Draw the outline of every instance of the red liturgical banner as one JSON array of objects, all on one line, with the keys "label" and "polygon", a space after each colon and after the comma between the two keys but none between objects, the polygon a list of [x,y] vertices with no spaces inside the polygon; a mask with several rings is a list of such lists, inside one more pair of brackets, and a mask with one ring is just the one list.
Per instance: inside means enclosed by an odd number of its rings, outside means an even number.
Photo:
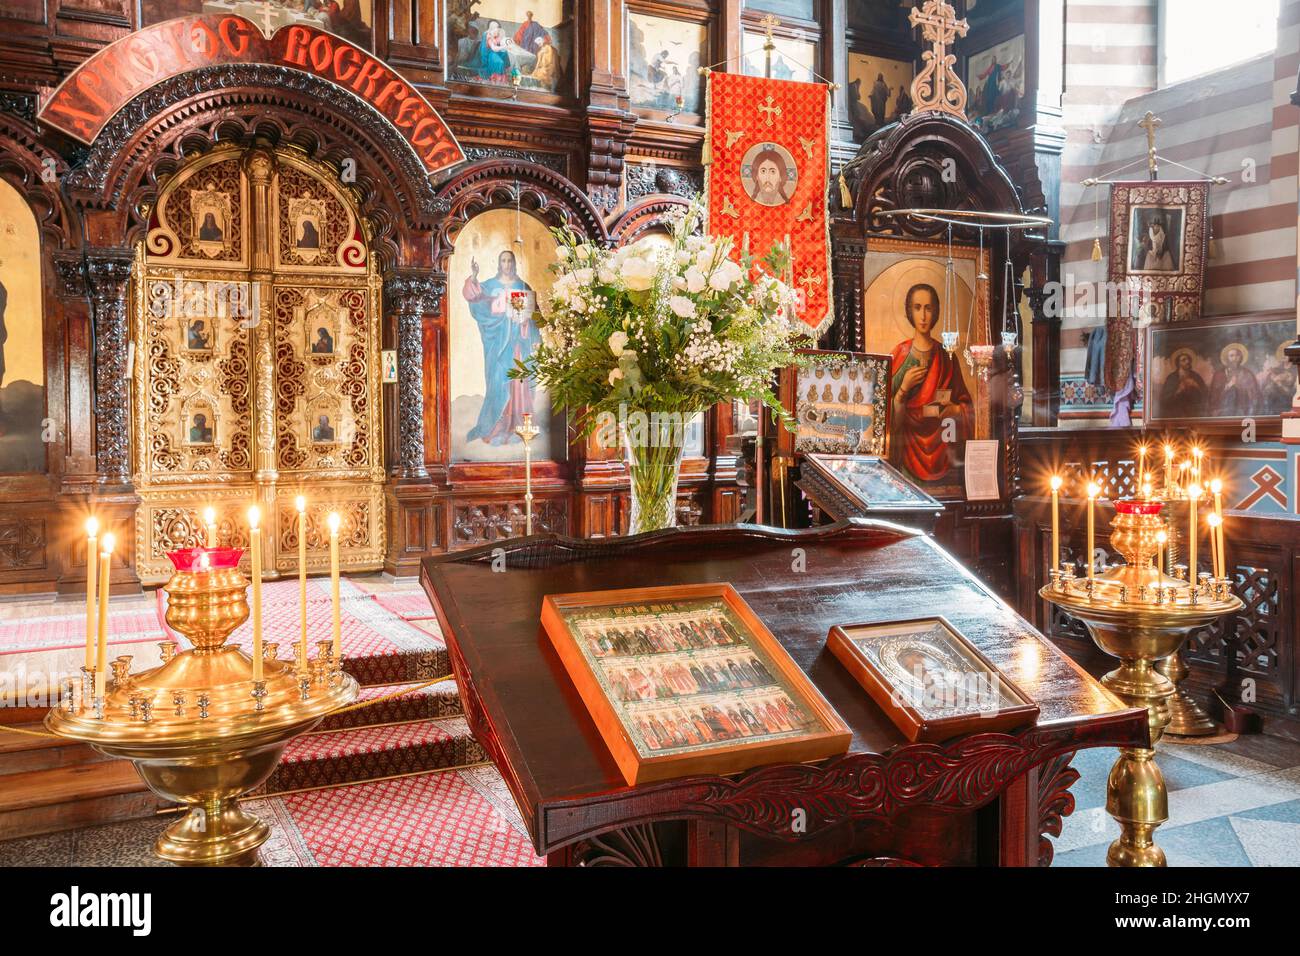
[{"label": "red liturgical banner", "polygon": [[104,48],[77,67],[41,106],[38,119],[88,145],[116,113],[137,95],[169,78],[196,69],[234,63],[258,63],[290,68],[314,75],[356,94],[384,115],[419,156],[430,176],[463,161],[465,156],[451,131],[421,93],[381,61],[343,38],[301,23],[283,27],[268,39],[251,21],[236,15],[211,14],[177,18],[134,32]]},{"label": "red liturgical banner", "polygon": [[729,236],[757,256],[789,237],[793,259],[791,281],[803,296],[802,318],[814,331],[823,331],[832,320],[827,196],[829,168],[828,135],[829,88],[824,84],[786,81],[728,73],[708,74],[708,141],[707,192],[710,234]]}]

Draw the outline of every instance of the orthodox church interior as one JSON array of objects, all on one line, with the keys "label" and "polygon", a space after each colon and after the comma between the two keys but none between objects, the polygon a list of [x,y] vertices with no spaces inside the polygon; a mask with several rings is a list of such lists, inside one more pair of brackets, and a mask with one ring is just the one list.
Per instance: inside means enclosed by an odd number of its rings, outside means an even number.
[{"label": "orthodox church interior", "polygon": [[0,863],[6,866],[531,867],[549,866],[1250,867],[1300,865],[1300,360],[1296,290],[1300,160],[1300,0],[141,0],[3,0],[0,33]]}]

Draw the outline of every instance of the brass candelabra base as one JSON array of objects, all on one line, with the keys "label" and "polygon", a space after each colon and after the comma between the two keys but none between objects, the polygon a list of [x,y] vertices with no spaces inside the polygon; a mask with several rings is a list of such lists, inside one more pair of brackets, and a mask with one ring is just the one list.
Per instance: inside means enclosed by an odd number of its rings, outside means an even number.
[{"label": "brass candelabra base", "polygon": [[1219,732],[1219,726],[1206,712],[1180,685],[1189,672],[1181,651],[1157,663],[1155,668],[1174,684],[1174,691],[1168,701],[1170,720],[1166,730],[1169,735],[1185,737],[1209,736]]},{"label": "brass candelabra base", "polygon": [[1160,602],[1127,600],[1127,593],[1137,594],[1138,578],[1150,578],[1151,570],[1121,566],[1097,577],[1091,593],[1069,581],[1055,581],[1041,589],[1039,595],[1084,622],[1097,647],[1120,660],[1120,666],[1102,677],[1102,684],[1126,704],[1147,709],[1150,747],[1122,749],[1108,776],[1106,809],[1120,826],[1120,835],[1111,845],[1106,858],[1110,866],[1165,866],[1165,852],[1154,842],[1155,830],[1168,819],[1168,794],[1163,775],[1155,759],[1155,746],[1169,727],[1174,684],[1156,668],[1156,662],[1174,654],[1190,632],[1242,607],[1240,600],[1230,594],[1220,597],[1207,594],[1193,602],[1184,582],[1161,576],[1160,585],[1170,595],[1182,584],[1185,596]]},{"label": "brass candelabra base", "polygon": [[194,648],[175,654],[175,642],[165,642],[162,666],[132,675],[126,660],[102,699],[65,699],[44,720],[52,732],[87,743],[108,756],[130,760],[151,791],[189,809],[159,837],[154,850],[160,858],[179,865],[253,865],[270,828],[242,808],[238,800],[271,776],[288,741],[318,725],[328,713],[356,699],[359,685],[328,652],[332,642],[325,641],[309,673],[300,673],[291,663],[265,658],[258,676],[251,659],[238,648],[224,644],[229,634],[247,618],[246,582],[235,566],[195,572],[179,570],[168,583],[168,624],[189,638]]},{"label": "brass candelabra base", "polygon": [[1168,791],[1155,757],[1155,747],[1171,722],[1170,702],[1176,686],[1156,665],[1175,656],[1191,632],[1243,607],[1226,580],[1206,576],[1188,582],[1162,573],[1154,563],[1166,526],[1160,515],[1163,505],[1159,501],[1116,500],[1110,541],[1126,561],[1084,581],[1075,578],[1069,566],[1051,572],[1051,581],[1039,591],[1040,596],[1083,622],[1099,649],[1120,660],[1120,666],[1103,676],[1102,684],[1126,704],[1147,710],[1150,742],[1148,747],[1122,748],[1107,780],[1107,810],[1120,826],[1120,836],[1110,846],[1107,857],[1110,866],[1165,866],[1165,853],[1153,842],[1156,829],[1168,819]]}]

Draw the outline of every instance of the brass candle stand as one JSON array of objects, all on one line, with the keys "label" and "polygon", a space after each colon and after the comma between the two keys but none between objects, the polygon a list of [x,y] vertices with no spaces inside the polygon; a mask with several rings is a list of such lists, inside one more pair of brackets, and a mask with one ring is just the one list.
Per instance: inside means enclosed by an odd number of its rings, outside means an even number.
[{"label": "brass candle stand", "polygon": [[1120,660],[1120,666],[1103,677],[1101,682],[1126,704],[1147,708],[1151,747],[1122,749],[1107,778],[1107,811],[1120,824],[1121,834],[1109,847],[1107,859],[1111,866],[1165,866],[1165,854],[1154,842],[1154,830],[1168,818],[1168,794],[1153,749],[1170,722],[1169,700],[1175,689],[1171,681],[1155,668],[1156,662],[1173,656],[1191,632],[1243,607],[1227,579],[1201,575],[1193,582],[1168,575],[1153,562],[1159,550],[1158,533],[1169,533],[1161,514],[1163,502],[1152,500],[1115,501],[1116,514],[1110,541],[1126,562],[1089,578],[1077,578],[1068,564],[1052,571],[1050,582],[1039,591],[1040,596],[1084,622],[1097,647]]},{"label": "brass candle stand", "polygon": [[522,417],[522,423],[513,430],[521,438],[525,449],[525,517],[526,523],[525,534],[531,536],[533,532],[533,507],[531,443],[540,433],[540,429],[533,424],[532,413],[524,413]]},{"label": "brass candle stand", "polygon": [[276,659],[275,645],[266,645],[262,679],[254,681],[253,661],[237,647],[225,644],[230,634],[248,618],[247,581],[238,568],[241,548],[188,549],[168,554],[177,569],[165,587],[169,596],[166,623],[191,641],[193,648],[176,654],[174,642],[162,642],[162,665],[136,674],[129,673],[129,658],[119,658],[104,696],[92,699],[93,675],[77,696],[75,682],[66,687],[60,704],[47,715],[45,725],[54,733],[87,743],[108,756],[131,760],[149,788],[161,797],[188,806],[189,812],[160,835],[154,850],[160,858],[181,865],[255,865],[258,849],[269,837],[269,827],[239,806],[239,798],[265,781],[272,774],[288,741],[313,728],[331,711],[356,699],[359,685],[330,654],[311,662],[310,671],[300,674],[292,663]]},{"label": "brass candle stand", "polygon": [[[1174,692],[1169,699],[1170,720],[1165,732],[1173,736],[1188,737],[1210,736],[1218,732],[1220,728],[1200,704],[1183,689],[1182,683],[1190,671],[1184,659],[1185,643],[1173,655],[1156,663],[1156,669],[1174,684]],[[1186,544],[1183,530],[1187,525],[1188,502],[1186,493],[1175,487],[1161,492],[1170,526],[1168,567],[1173,569],[1174,576],[1186,581],[1188,572],[1187,566],[1179,562]],[[1210,505],[1209,496],[1203,496],[1199,503],[1208,512]]]}]

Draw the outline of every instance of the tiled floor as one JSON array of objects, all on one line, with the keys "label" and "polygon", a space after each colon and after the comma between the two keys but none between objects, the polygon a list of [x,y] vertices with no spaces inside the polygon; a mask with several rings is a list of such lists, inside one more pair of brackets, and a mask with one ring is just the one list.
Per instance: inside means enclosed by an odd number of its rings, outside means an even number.
[{"label": "tiled floor", "polygon": [[[1300,745],[1265,737],[1245,737],[1219,744],[1160,743],[1157,759],[1170,790],[1169,821],[1156,831],[1156,843],[1164,849],[1170,866],[1300,866]],[[1114,749],[1092,749],[1078,753],[1073,764],[1082,774],[1072,790],[1076,800],[1075,812],[1065,819],[1053,866],[1104,866],[1108,847],[1118,834],[1118,826],[1105,811],[1106,778],[1117,755]]]}]

